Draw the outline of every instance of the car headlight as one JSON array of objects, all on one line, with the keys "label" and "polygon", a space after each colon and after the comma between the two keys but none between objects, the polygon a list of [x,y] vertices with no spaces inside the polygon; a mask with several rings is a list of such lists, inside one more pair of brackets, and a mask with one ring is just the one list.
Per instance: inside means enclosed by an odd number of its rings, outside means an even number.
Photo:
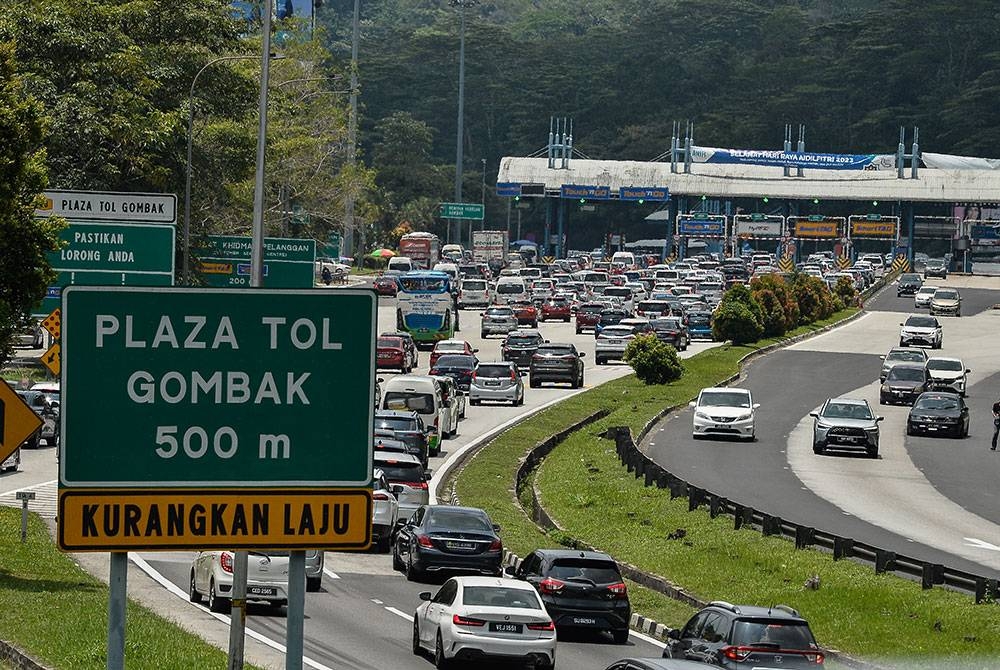
[{"label": "car headlight", "polygon": [[865,431],[871,434],[876,434],[880,431],[877,425],[873,426],[867,427],[866,426]]},{"label": "car headlight", "polygon": [[736,417],[737,422],[738,421],[743,421],[748,420],[752,418],[753,414],[752,412],[746,412],[748,413],[741,414]]},{"label": "car headlight", "polygon": [[695,413],[695,417],[701,419],[706,420],[710,420],[710,417],[705,413],[700,411],[696,411]]}]

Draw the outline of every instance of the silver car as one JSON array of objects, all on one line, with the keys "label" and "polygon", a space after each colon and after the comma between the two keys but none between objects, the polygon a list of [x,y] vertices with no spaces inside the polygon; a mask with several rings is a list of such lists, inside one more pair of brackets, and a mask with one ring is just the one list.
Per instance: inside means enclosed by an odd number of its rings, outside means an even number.
[{"label": "silver car", "polygon": [[932,315],[952,315],[957,317],[961,317],[961,296],[958,290],[951,288],[939,288],[933,295],[929,303],[929,313]]},{"label": "silver car", "polygon": [[814,420],[813,451],[817,454],[824,454],[828,448],[864,451],[870,458],[877,458],[879,447],[879,424],[885,417],[875,416],[867,400],[842,397],[828,399],[818,410],[810,413]]},{"label": "silver car", "polygon": [[399,504],[382,470],[375,469],[373,475],[372,542],[378,552],[387,552],[399,518]]},{"label": "silver car", "polygon": [[595,341],[595,360],[597,365],[604,365],[610,360],[623,360],[625,349],[635,336],[633,327],[626,325],[616,325],[603,328]]},{"label": "silver car", "polygon": [[897,347],[890,350],[887,355],[882,357],[883,363],[880,373],[880,383],[884,383],[891,367],[897,364],[914,363],[926,363],[928,357],[925,350],[916,348],[901,348]]},{"label": "silver car", "polygon": [[484,400],[493,401],[509,402],[515,406],[524,404],[524,385],[518,368],[514,362],[504,361],[478,364],[472,378],[469,393],[469,404],[474,405],[480,405]]},{"label": "silver car", "polygon": [[512,308],[508,307],[491,307],[482,313],[481,338],[485,339],[487,336],[496,334],[505,335],[517,329],[518,325],[517,319]]}]

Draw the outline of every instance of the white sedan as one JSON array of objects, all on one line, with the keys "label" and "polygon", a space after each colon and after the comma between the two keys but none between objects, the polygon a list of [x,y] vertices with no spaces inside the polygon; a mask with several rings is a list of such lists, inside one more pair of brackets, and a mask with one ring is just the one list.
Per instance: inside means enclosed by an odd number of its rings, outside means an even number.
[{"label": "white sedan", "polygon": [[535,668],[551,668],[555,662],[556,636],[555,626],[543,606],[533,586],[520,580],[491,577],[462,576],[448,579],[434,596],[429,592],[420,593],[421,602],[414,615],[412,647],[414,654],[420,655],[427,651],[433,652],[436,667],[442,668],[454,660],[476,661],[490,659],[533,663]]},{"label": "white sedan", "polygon": [[693,438],[712,436],[731,436],[752,441],[755,439],[755,411],[760,405],[753,402],[750,390],[737,388],[718,387],[702,389],[697,400],[689,404],[694,409],[693,424]]},{"label": "white sedan", "polygon": [[[203,551],[195,558],[190,571],[189,600],[199,604],[206,595],[210,611],[228,613],[231,603],[233,581],[234,553],[229,551]],[[250,550],[248,559],[247,580],[247,601],[262,601],[278,608],[287,603],[288,575],[288,554],[271,556]]]}]

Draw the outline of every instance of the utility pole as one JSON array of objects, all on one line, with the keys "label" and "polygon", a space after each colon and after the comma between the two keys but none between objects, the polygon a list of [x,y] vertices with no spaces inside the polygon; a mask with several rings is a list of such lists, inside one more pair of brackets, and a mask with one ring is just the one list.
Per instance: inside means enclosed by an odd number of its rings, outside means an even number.
[{"label": "utility pole", "polygon": [[[358,84],[357,75],[357,66],[359,43],[359,26],[360,0],[354,0],[352,27],[351,69],[350,90],[350,109],[348,123],[348,164],[352,169],[355,164],[357,149],[357,108],[358,104],[357,95]],[[355,207],[355,200],[353,188],[350,188],[345,205],[345,219],[342,249],[341,254],[346,255],[353,255],[353,235]]]},{"label": "utility pole", "polygon": [[[465,20],[466,8],[477,5],[479,0],[451,0],[451,5],[460,7],[460,40],[459,63],[459,80],[456,145],[456,157],[454,190],[456,203],[463,203],[462,188],[463,142],[464,128],[464,88],[465,66]],[[456,239],[460,244],[461,238],[460,221],[455,219]]]}]

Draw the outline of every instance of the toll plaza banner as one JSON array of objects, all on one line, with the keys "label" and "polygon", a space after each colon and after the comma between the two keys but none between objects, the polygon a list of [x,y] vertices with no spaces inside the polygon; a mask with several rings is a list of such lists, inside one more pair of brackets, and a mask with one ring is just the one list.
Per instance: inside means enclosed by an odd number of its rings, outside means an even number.
[{"label": "toll plaza banner", "polygon": [[851,236],[890,236],[895,237],[896,233],[896,223],[893,221],[869,221],[864,220],[860,221],[851,221]]},{"label": "toll plaza banner", "polygon": [[836,238],[840,237],[840,222],[827,220],[816,221],[799,219],[793,222],[793,229],[794,237],[799,238]]},{"label": "toll plaza banner", "polygon": [[895,157],[890,155],[868,154],[838,154],[795,152],[788,152],[777,150],[754,150],[705,147],[692,147],[692,160],[697,163],[757,165],[763,166],[842,170],[872,170],[895,169]]}]

